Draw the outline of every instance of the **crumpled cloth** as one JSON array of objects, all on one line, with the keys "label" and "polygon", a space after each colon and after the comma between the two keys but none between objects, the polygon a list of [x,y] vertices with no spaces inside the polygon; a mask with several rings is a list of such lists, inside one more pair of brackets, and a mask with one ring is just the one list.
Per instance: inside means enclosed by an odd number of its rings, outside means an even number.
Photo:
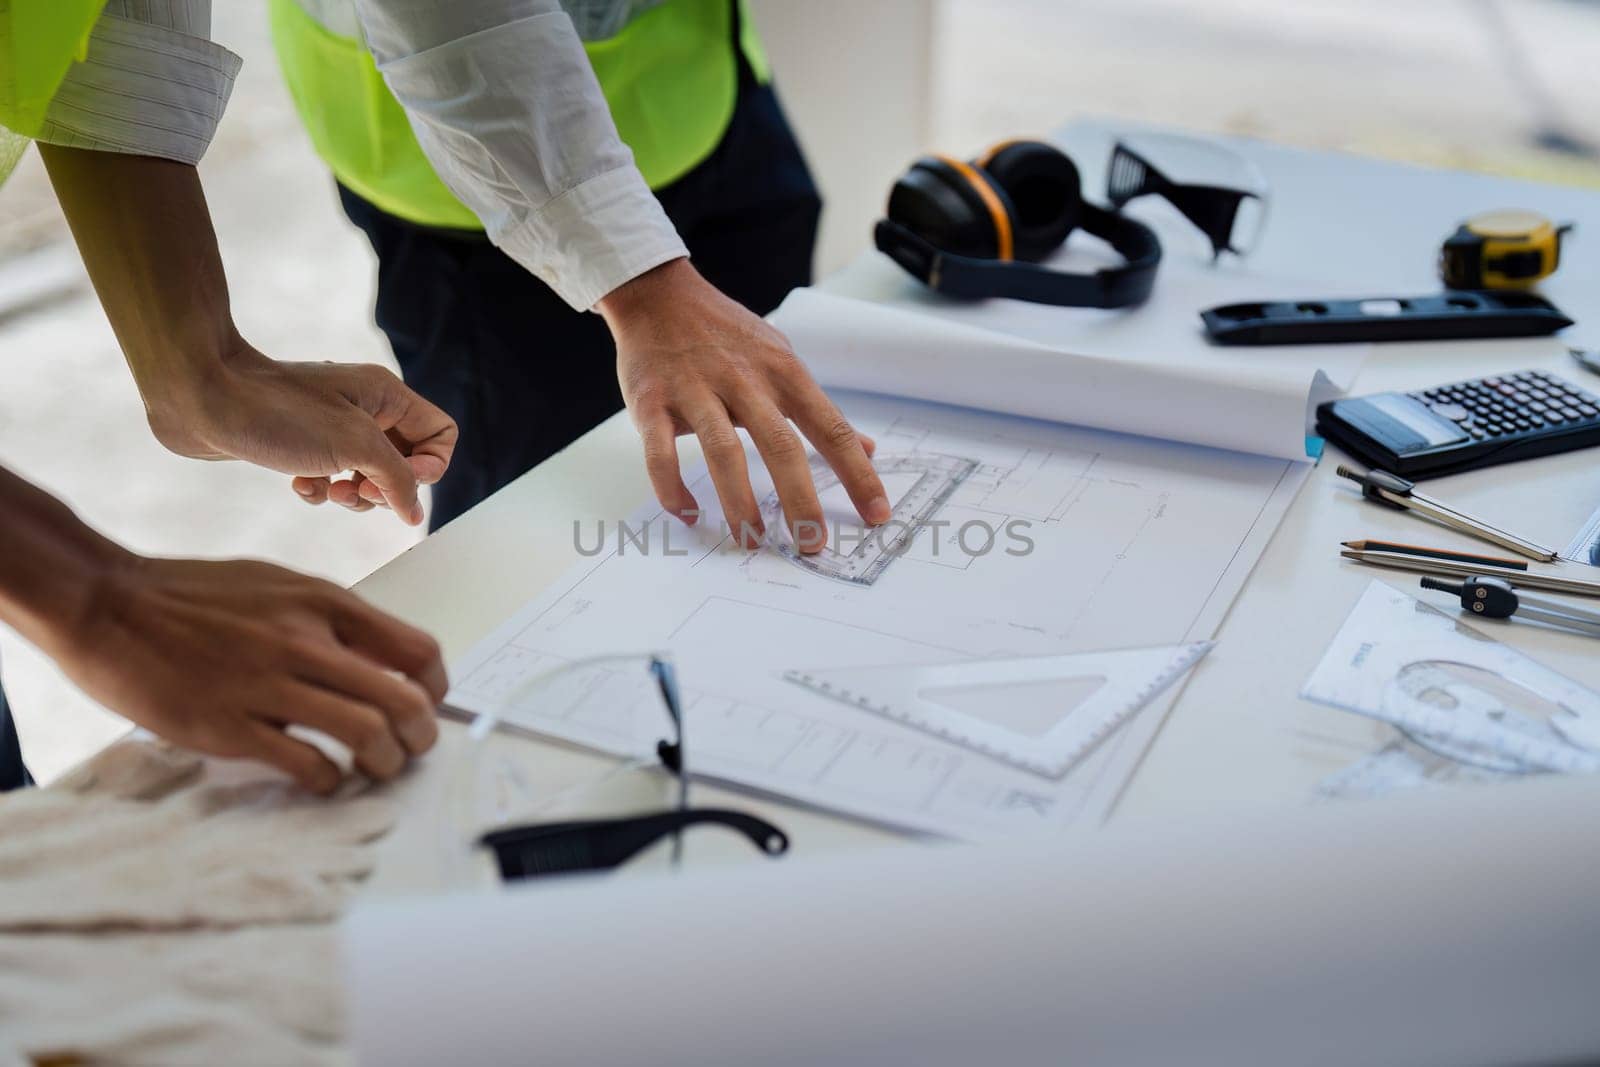
[{"label": "crumpled cloth", "polygon": [[212,781],[202,759],[145,741],[118,744],[55,787],[9,794],[0,803],[0,930],[164,929],[332,920],[359,878],[372,870],[371,842],[393,826],[393,806],[385,794],[361,783],[331,801],[313,796],[266,768],[240,782]]},{"label": "crumpled cloth", "polygon": [[30,1063],[229,1064],[322,1065],[346,1062],[339,1044],[342,1004],[334,920],[374,861],[373,842],[392,826],[395,808],[387,789],[354,782],[333,799],[312,797],[269,768],[210,762],[153,741],[122,742],[49,787],[0,796],[0,1067]]},{"label": "crumpled cloth", "polygon": [[343,1045],[343,1002],[335,927],[321,924],[223,931],[160,933],[0,935],[0,1067],[23,1067],[30,1064],[121,1064],[169,1067],[217,1067],[224,1064],[269,1067],[343,1067],[351,1061]]}]

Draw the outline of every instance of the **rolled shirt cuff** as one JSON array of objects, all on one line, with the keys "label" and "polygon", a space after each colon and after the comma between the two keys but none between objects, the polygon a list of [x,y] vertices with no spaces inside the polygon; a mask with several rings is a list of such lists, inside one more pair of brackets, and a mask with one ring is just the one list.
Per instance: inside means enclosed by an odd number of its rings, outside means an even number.
[{"label": "rolled shirt cuff", "polygon": [[216,133],[242,62],[239,56],[209,40],[165,27],[106,14],[99,19],[91,33],[85,61],[73,64],[49,107],[37,140],[69,147],[153,156],[189,164],[198,164]]},{"label": "rolled shirt cuff", "polygon": [[686,246],[638,171],[631,166],[608,171],[583,182],[552,199],[503,232],[489,234],[500,248],[545,282],[576,310],[588,311],[613,290],[656,266],[689,255]]}]

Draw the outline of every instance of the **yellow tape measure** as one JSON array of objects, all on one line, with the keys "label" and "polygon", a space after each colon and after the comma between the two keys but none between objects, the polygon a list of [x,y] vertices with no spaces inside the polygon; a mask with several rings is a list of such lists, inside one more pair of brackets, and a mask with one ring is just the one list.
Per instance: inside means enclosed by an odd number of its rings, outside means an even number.
[{"label": "yellow tape measure", "polygon": [[1559,226],[1533,211],[1503,210],[1477,215],[1463,222],[1442,246],[1439,261],[1440,274],[1446,286],[1452,289],[1525,289],[1554,272],[1559,265],[1562,239],[1572,228],[1570,224]]}]

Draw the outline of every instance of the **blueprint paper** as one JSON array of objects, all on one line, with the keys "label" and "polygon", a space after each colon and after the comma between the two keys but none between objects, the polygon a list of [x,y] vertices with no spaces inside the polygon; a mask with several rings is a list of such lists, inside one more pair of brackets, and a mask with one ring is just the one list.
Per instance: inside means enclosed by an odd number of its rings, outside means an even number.
[{"label": "blueprint paper", "polygon": [[1304,458],[1316,404],[1340,396],[1353,380],[1368,349],[1365,345],[1217,346],[1206,341],[1198,310],[1228,302],[1339,295],[1330,287],[1167,265],[1149,303],[1139,309],[1116,311],[1051,307],[1010,300],[959,302],[931,293],[879,253],[867,253],[820,289],[795,290],[773,317],[824,387],[871,391],[1287,458]]},{"label": "blueprint paper", "polygon": [[[648,756],[666,728],[665,713],[646,673],[624,665],[573,669],[537,686],[531,681],[560,663],[602,651],[665,648],[675,656],[686,705],[685,743],[691,772],[907,829],[974,839],[1058,826],[1106,814],[1158,728],[1175,690],[1145,708],[1061,779],[1047,779],[784,682],[784,669],[927,664],[1009,656],[1038,656],[1205,640],[1214,632],[1310,468],[1307,464],[881,397],[839,396],[854,425],[877,438],[879,457],[960,457],[976,463],[935,516],[947,526],[925,530],[868,585],[804,569],[770,547],[746,552],[724,537],[714,509],[688,530],[649,505],[634,517],[635,540],[619,540],[613,523],[602,546],[591,524],[582,530],[580,550],[595,552],[455,665],[450,705],[468,712],[501,714],[512,725],[624,756]],[[848,525],[855,519],[840,489],[822,495],[829,518]],[[702,503],[717,499],[703,472],[690,485]],[[763,466],[751,455],[758,497],[770,489]],[[980,553],[983,527],[998,531],[994,549]],[[1022,521],[1030,552],[1005,531]],[[911,490],[903,479],[890,485],[891,499]]]}]

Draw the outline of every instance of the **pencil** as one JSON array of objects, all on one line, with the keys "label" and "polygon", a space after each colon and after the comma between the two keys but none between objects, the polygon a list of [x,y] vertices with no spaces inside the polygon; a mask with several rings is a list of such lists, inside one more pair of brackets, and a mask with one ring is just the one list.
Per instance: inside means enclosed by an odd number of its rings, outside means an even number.
[{"label": "pencil", "polygon": [[1556,551],[1489,524],[1483,520],[1462,512],[1447,504],[1416,491],[1413,482],[1377,468],[1363,473],[1341,464],[1335,473],[1361,485],[1364,498],[1411,512],[1539,562],[1555,562],[1559,557]]},{"label": "pencil", "polygon": [[1486,556],[1452,550],[1367,539],[1363,540],[1341,542],[1342,547],[1361,552],[1384,552],[1460,562],[1492,567],[1527,571],[1530,566],[1526,562],[1509,558]]},{"label": "pencil", "polygon": [[1364,551],[1346,548],[1341,551],[1342,557],[1359,563],[1405,570],[1415,573],[1460,577],[1476,577],[1488,572],[1504,574],[1513,587],[1534,589],[1592,597],[1600,597],[1600,581],[1571,578],[1546,572],[1524,571],[1501,567],[1486,568],[1481,564],[1421,555],[1380,551]]}]

